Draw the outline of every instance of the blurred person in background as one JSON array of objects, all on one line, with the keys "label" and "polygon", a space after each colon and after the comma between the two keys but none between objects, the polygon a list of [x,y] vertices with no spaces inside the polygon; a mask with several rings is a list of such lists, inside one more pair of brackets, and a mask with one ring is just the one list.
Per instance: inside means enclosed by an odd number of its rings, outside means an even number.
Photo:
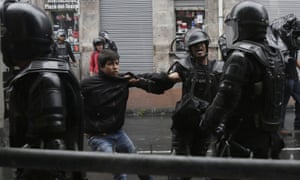
[{"label": "blurred person in background", "polygon": [[118,49],[116,43],[112,40],[111,40],[109,36],[109,32],[107,31],[103,31],[99,33],[99,36],[104,38],[105,40],[104,49],[110,49],[116,52],[118,51]]},{"label": "blurred person in background", "polygon": [[98,57],[101,52],[102,54],[103,48],[104,50],[105,39],[102,37],[98,37],[94,39],[93,42],[94,51],[92,53],[90,57],[89,68],[90,76],[92,76],[98,74],[98,69],[99,71],[98,64]]},{"label": "blurred person in background", "polygon": [[67,62],[70,63],[70,58],[71,60],[71,64],[72,62],[75,66],[77,63],[77,62],[75,58],[72,50],[71,45],[67,40],[66,42],[66,32],[65,34],[64,30],[60,30],[57,34],[57,39],[55,43],[53,44],[52,49],[51,57],[59,58],[63,59]]}]

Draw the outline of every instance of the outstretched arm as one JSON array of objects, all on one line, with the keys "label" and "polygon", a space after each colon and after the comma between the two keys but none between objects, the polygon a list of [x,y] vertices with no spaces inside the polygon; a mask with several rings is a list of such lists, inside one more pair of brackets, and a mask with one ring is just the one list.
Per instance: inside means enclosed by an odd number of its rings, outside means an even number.
[{"label": "outstretched arm", "polygon": [[139,74],[130,79],[129,82],[131,86],[140,88],[145,90],[148,92],[156,94],[160,94],[164,93],[164,91],[173,87],[174,83],[168,78],[168,74],[164,73],[145,73],[143,74]]}]

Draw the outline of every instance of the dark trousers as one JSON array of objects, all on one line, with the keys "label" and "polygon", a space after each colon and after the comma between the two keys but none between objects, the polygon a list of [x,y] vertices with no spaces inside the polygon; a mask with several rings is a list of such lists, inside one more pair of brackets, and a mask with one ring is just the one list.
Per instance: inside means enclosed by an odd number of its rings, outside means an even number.
[{"label": "dark trousers", "polygon": [[[173,128],[172,131],[172,150],[173,154],[177,155],[196,156],[205,156],[209,147],[211,138],[210,134],[206,132],[204,132],[198,127],[194,127],[196,128],[186,131],[179,131]],[[190,177],[169,177],[169,180],[189,180],[192,178]]]},{"label": "dark trousers", "polygon": [[295,101],[295,115],[294,128],[296,129],[300,129],[300,81],[298,80],[287,79],[286,82],[285,90],[284,103],[283,105],[284,111],[281,118],[281,128],[284,128],[285,116],[285,111],[290,98],[292,96]]}]

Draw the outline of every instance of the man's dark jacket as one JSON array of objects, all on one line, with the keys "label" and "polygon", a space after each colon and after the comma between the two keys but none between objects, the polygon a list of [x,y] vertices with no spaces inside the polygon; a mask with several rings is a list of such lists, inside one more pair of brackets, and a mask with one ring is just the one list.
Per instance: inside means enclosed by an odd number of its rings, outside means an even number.
[{"label": "man's dark jacket", "polygon": [[[90,135],[99,135],[105,133],[113,133],[121,129],[124,123],[127,103],[129,92],[129,88],[132,87],[128,82],[128,79],[120,77],[110,77],[101,72],[96,76],[95,76],[82,80],[81,85],[81,90],[84,98],[85,120],[85,132]],[[146,80],[141,80],[140,83],[136,84],[135,87],[138,87],[150,92],[158,94],[162,93],[151,90],[151,82]]]}]

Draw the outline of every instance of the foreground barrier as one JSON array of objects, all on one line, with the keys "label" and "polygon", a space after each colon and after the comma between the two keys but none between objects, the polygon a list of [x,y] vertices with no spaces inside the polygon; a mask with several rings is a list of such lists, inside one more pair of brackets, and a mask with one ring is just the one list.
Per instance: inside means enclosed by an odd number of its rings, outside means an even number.
[{"label": "foreground barrier", "polygon": [[231,179],[235,178],[252,179],[270,179],[274,180],[279,179],[281,180],[300,179],[300,161],[292,160],[271,160],[249,159],[223,158],[201,157],[170,156],[166,155],[150,155],[128,154],[111,154],[96,152],[81,152],[54,150],[24,149],[12,148],[0,148],[0,166],[5,167],[17,168],[17,167],[45,169],[52,169],[70,171],[99,172],[104,172],[115,173],[122,172],[130,174],[147,174],[167,176],[178,176],[227,178]]}]

